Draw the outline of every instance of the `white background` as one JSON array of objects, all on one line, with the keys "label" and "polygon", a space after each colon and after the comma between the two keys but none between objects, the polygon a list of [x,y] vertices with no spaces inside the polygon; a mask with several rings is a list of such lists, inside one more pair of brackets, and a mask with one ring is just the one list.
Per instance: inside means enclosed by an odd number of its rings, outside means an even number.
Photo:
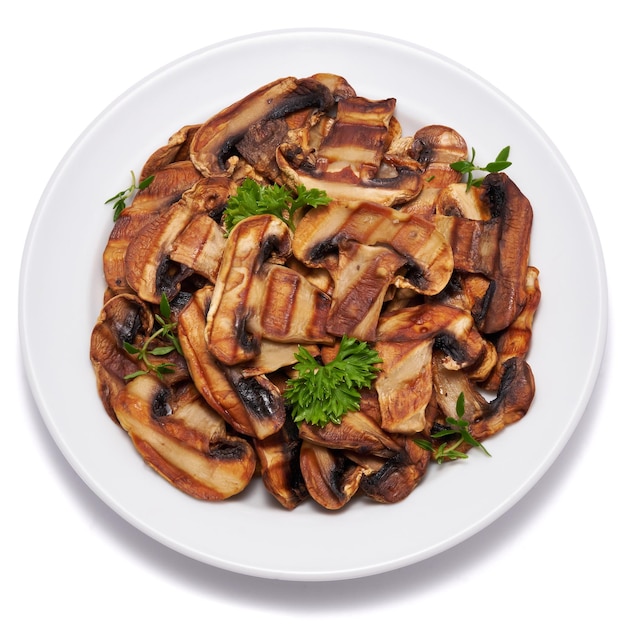
[{"label": "white background", "polygon": [[[2,192],[2,272],[5,284],[0,471],[3,492],[0,519],[0,623],[35,624],[61,618],[65,624],[176,624],[271,619],[276,624],[340,623],[349,618],[364,624],[390,623],[402,619],[414,623],[516,624],[581,623],[623,623],[624,563],[626,556],[624,497],[623,349],[625,345],[621,305],[625,204],[622,184],[626,177],[623,82],[626,50],[621,22],[612,2],[458,2],[282,2],[246,5],[179,0],[174,3],[111,0],[100,5],[61,0],[9,4],[1,11],[0,64],[2,70],[0,176]],[[88,489],[65,461],[46,430],[27,385],[20,354],[17,313],[20,261],[29,224],[48,179],[75,139],[109,103],[143,77],[175,59],[219,41],[264,30],[307,26],[338,27],[379,33],[411,41],[454,59],[496,86],[524,109],[556,144],[580,183],[593,215],[604,251],[609,287],[609,335],[603,367],[588,409],[567,447],[536,487],[503,517],[472,538],[441,555],[401,570],[358,580],[325,583],[281,582],[238,575],[195,562],[153,541],[118,517]]]}]

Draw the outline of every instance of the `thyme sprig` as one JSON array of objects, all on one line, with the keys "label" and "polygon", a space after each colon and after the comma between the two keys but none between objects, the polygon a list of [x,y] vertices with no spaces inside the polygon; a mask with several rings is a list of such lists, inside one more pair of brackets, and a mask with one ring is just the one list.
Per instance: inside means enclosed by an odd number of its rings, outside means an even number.
[{"label": "thyme sprig", "polygon": [[105,201],[105,204],[113,203],[114,214],[113,215],[113,222],[117,221],[121,213],[126,207],[126,203],[131,196],[137,191],[143,190],[149,186],[154,179],[153,175],[146,178],[138,183],[136,179],[135,173],[131,170],[131,185],[126,189],[122,191]]},{"label": "thyme sprig", "polygon": [[473,187],[477,187],[481,185],[483,178],[474,178],[474,172],[481,172],[496,173],[508,168],[512,164],[509,160],[510,146],[507,146],[499,152],[494,161],[488,163],[484,166],[475,165],[476,150],[472,147],[471,152],[471,158],[468,160],[463,160],[451,163],[450,167],[454,170],[463,174],[467,174],[467,183],[466,188],[468,192]]},{"label": "thyme sprig", "polygon": [[447,416],[446,421],[449,427],[441,429],[430,435],[431,439],[437,439],[445,437],[456,436],[453,442],[445,442],[435,448],[431,442],[424,439],[414,439],[416,444],[432,453],[438,464],[448,461],[468,458],[467,454],[459,449],[463,444],[480,448],[487,456],[491,456],[484,446],[471,435],[468,428],[470,423],[463,418],[465,411],[465,398],[462,391],[457,398],[456,407],[457,418]]},{"label": "thyme sprig", "polygon": [[[175,372],[175,364],[165,362],[155,363],[151,360],[150,356],[161,357],[170,354],[175,351],[182,355],[181,345],[175,333],[177,323],[171,321],[171,308],[166,296],[162,294],[159,310],[160,314],[155,314],[155,319],[160,326],[150,335],[140,348],[128,342],[123,343],[124,349],[130,354],[136,356],[139,361],[143,363],[146,369],[139,369],[125,376],[124,380],[131,380],[139,376],[153,372],[161,381],[166,374]],[[160,345],[150,348],[151,344],[158,338],[168,341],[170,345]]]}]

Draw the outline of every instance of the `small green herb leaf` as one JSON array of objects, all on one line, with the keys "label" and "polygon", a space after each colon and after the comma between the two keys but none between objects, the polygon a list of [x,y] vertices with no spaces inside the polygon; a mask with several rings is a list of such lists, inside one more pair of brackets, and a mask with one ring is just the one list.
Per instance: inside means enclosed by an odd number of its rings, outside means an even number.
[{"label": "small green herb leaf", "polygon": [[378,374],[377,364],[382,362],[377,352],[369,347],[367,343],[344,335],[341,341],[337,354],[333,360],[326,364],[322,364],[303,347],[299,346],[294,367],[299,376],[288,380],[284,394],[291,407],[292,417],[296,423],[305,422],[322,427],[329,423],[339,424],[346,412],[359,410],[362,388],[369,388]]},{"label": "small green herb leaf", "polygon": [[453,442],[440,444],[436,449],[432,442],[424,439],[414,439],[415,443],[424,449],[434,454],[434,459],[440,464],[446,461],[468,458],[468,454],[457,449],[463,444],[473,447],[479,447],[487,456],[491,456],[484,446],[471,435],[469,431],[469,422],[463,418],[465,411],[465,398],[463,392],[457,397],[456,408],[457,418],[447,417],[446,422],[450,427],[440,429],[430,435],[431,439],[439,439],[453,436],[457,437]]},{"label": "small green herb leaf", "polygon": [[114,213],[113,216],[113,221],[117,221],[122,211],[126,208],[126,204],[129,199],[136,191],[145,189],[154,181],[154,176],[150,176],[137,183],[135,175],[133,171],[131,171],[131,186],[105,201],[105,204],[113,204]]},{"label": "small green herb leaf", "polygon": [[317,189],[308,190],[300,184],[294,192],[287,187],[276,184],[270,185],[262,185],[251,179],[245,179],[239,187],[236,194],[230,197],[224,212],[224,226],[229,233],[235,225],[244,219],[253,215],[270,214],[282,219],[291,229],[295,231],[294,216],[298,209],[308,206],[314,207],[328,204],[330,199],[325,192]]},{"label": "small green herb leaf", "polygon": [[[167,374],[176,371],[173,363],[154,363],[150,360],[150,356],[160,357],[168,355],[175,351],[182,355],[180,343],[175,333],[176,323],[171,321],[171,308],[166,296],[162,294],[159,308],[161,315],[155,314],[155,319],[159,326],[140,348],[128,342],[124,342],[123,346],[127,353],[137,357],[139,361],[143,363],[146,369],[140,369],[125,376],[125,380],[131,380],[137,377],[151,372],[161,379]],[[150,347],[157,338],[168,341],[169,344]]]},{"label": "small green herb leaf", "polygon": [[471,149],[471,158],[468,160],[462,160],[450,164],[451,169],[463,174],[467,174],[467,190],[474,186],[476,187],[481,185],[483,178],[474,178],[474,172],[479,171],[491,173],[499,172],[513,165],[509,160],[510,146],[507,146],[499,152],[494,161],[488,163],[484,166],[480,166],[475,164],[476,153],[474,148]]}]

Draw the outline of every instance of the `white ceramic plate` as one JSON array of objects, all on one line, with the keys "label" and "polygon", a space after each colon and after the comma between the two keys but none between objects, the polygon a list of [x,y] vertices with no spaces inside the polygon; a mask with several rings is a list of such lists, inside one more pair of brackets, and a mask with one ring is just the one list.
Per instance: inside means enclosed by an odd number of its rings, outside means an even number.
[{"label": "white ceramic plate", "polygon": [[[68,462],[102,500],[147,535],[183,554],[224,569],[262,577],[296,580],[325,580],[361,577],[415,563],[458,544],[503,514],[533,487],[561,451],[583,414],[598,373],[606,334],[606,288],[602,257],[592,218],[575,180],[557,150],[536,125],[505,96],[461,66],[413,44],[367,34],[328,30],[300,30],[260,34],[201,50],[154,73],[118,99],[82,134],[54,173],[34,217],[23,258],[20,301],[21,335],[26,370],[42,417]],[[147,156],[182,125],[202,121],[266,82],[285,75],[306,76],[320,71],[344,75],[361,95],[373,98],[397,97],[397,112],[407,135],[426,124],[439,123],[457,128],[481,158],[492,159],[504,145],[512,145],[510,174],[534,205],[535,217],[530,261],[539,268],[543,295],[529,357],[538,388],[533,406],[525,418],[488,442],[491,459],[476,451],[467,462],[432,469],[413,495],[399,504],[385,506],[360,498],[339,512],[329,513],[309,501],[290,513],[278,506],[257,481],[240,496],[222,503],[201,503],[174,489],[145,465],[122,430],[113,424],[101,407],[89,358],[89,337],[103,298],[101,255],[111,228],[111,209],[102,202],[128,185],[130,169],[138,171]]]}]

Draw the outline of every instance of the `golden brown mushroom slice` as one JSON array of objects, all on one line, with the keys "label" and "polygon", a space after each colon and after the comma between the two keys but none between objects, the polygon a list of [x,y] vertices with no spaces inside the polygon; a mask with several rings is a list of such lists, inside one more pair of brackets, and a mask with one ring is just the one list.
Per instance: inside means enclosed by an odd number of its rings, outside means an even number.
[{"label": "golden brown mushroom slice", "polygon": [[[294,234],[293,255],[306,266],[325,268],[332,276],[335,286],[327,328],[331,333],[351,335],[363,340],[372,340],[375,335],[375,325],[387,288],[392,284],[409,288],[421,294],[436,294],[443,288],[451,277],[454,261],[451,248],[432,223],[418,216],[400,212],[389,207],[371,202],[363,202],[352,204],[332,202],[328,206],[312,208],[300,221]],[[371,246],[373,250],[367,250],[360,246]]]},{"label": "golden brown mushroom slice", "polygon": [[411,494],[420,483],[426,474],[430,461],[430,453],[419,446],[409,437],[397,437],[397,444],[399,451],[389,458],[385,459],[381,462],[377,459],[370,459],[362,464],[369,468],[364,474],[360,483],[360,490],[369,497],[378,502],[385,504],[393,504],[401,501]]},{"label": "golden brown mushroom slice", "polygon": [[173,163],[156,172],[153,180],[147,187],[136,194],[131,205],[125,208],[114,224],[103,254],[103,264],[104,276],[108,287],[114,294],[131,291],[126,278],[126,267],[125,258],[129,244],[147,224],[181,198],[184,192],[191,188],[202,177],[190,161]]},{"label": "golden brown mushroom slice", "polygon": [[480,335],[469,312],[444,305],[427,303],[382,316],[380,321],[374,346],[382,360],[381,371],[374,385],[378,393],[383,430],[394,433],[411,434],[422,431],[426,424],[426,412],[432,393],[433,384],[431,363],[433,349],[438,348],[446,353],[446,366],[451,369],[473,368],[481,370],[484,376],[493,366],[496,357],[494,347]]},{"label": "golden brown mushroom slice", "polygon": [[131,381],[115,399],[114,406],[119,422],[128,433],[133,444],[147,464],[174,486],[191,496],[205,500],[225,500],[243,491],[255,474],[256,460],[253,448],[245,439],[227,434],[223,420],[209,408],[203,400],[196,395],[179,397],[175,391],[151,376],[142,376]]},{"label": "golden brown mushroom slice", "polygon": [[236,186],[227,178],[202,178],[191,188],[184,193],[180,200],[149,220],[130,242],[125,255],[125,269],[126,279],[130,287],[145,301],[158,303],[164,293],[169,300],[179,292],[182,281],[194,272],[190,267],[175,262],[170,255],[177,239],[181,237],[195,215],[207,214],[211,217],[220,213]]},{"label": "golden brown mushroom slice", "polygon": [[262,440],[254,439],[253,444],[257,454],[262,479],[266,489],[285,509],[292,510],[308,497],[308,493],[300,467],[300,450],[302,442],[298,435],[298,429],[293,421],[288,420],[280,431]]},{"label": "golden brown mushroom slice", "polygon": [[389,155],[385,152],[392,140],[395,129],[390,130],[396,103],[394,98],[375,100],[355,96],[340,100],[337,104],[337,111],[326,135],[322,137],[319,147],[306,153],[298,143],[280,145],[276,153],[276,160],[288,185],[323,189],[332,199],[346,201],[367,200],[390,206],[406,202],[418,194],[422,186],[422,169],[416,161],[407,156]]},{"label": "golden brown mushroom slice", "polygon": [[210,406],[216,411],[237,431],[243,434],[263,439],[279,431],[285,422],[285,410],[284,401],[277,387],[263,375],[245,376],[241,368],[228,367],[218,362],[208,349],[205,339],[205,329],[206,315],[209,308],[214,287],[209,285],[196,291],[178,317],[178,335],[190,374],[199,392]]},{"label": "golden brown mushroom slice", "polygon": [[311,107],[326,109],[335,104],[335,98],[325,82],[312,77],[299,79],[292,76],[278,79],[263,86],[227,107],[204,123],[197,131],[191,143],[191,159],[198,169],[206,176],[230,176],[238,158],[235,146],[255,124],[283,117],[292,112]]},{"label": "golden brown mushroom slice", "polygon": [[451,204],[447,204],[447,215],[437,214],[434,218],[437,228],[445,237],[454,251],[454,267],[457,272],[479,274],[488,279],[489,285],[483,296],[475,304],[472,311],[478,325],[482,332],[489,334],[504,330],[522,311],[526,298],[525,284],[530,252],[530,238],[533,216],[531,203],[505,173],[496,173],[485,176],[477,194],[472,195],[482,207],[478,211],[486,211],[490,218],[485,220],[460,217],[461,208],[456,214]]},{"label": "golden brown mushroom slice", "polygon": [[367,470],[347,457],[343,452],[335,450],[304,441],[301,448],[300,457],[300,466],[307,490],[313,500],[328,510],[338,510],[345,506],[358,491],[362,478]]},{"label": "golden brown mushroom slice", "polygon": [[288,343],[301,343],[333,342],[325,329],[327,313],[330,305],[330,298],[295,270],[281,265],[291,253],[291,231],[283,221],[273,215],[259,215],[244,219],[233,228],[227,241],[206,322],[206,339],[209,349],[219,361],[229,366],[242,364],[258,356],[263,339]]},{"label": "golden brown mushroom slice", "polygon": [[154,174],[165,167],[175,162],[189,161],[190,157],[189,149],[191,140],[200,126],[198,123],[193,125],[186,125],[181,128],[169,138],[167,144],[157,149],[146,161],[143,166],[140,179],[142,180]]}]

